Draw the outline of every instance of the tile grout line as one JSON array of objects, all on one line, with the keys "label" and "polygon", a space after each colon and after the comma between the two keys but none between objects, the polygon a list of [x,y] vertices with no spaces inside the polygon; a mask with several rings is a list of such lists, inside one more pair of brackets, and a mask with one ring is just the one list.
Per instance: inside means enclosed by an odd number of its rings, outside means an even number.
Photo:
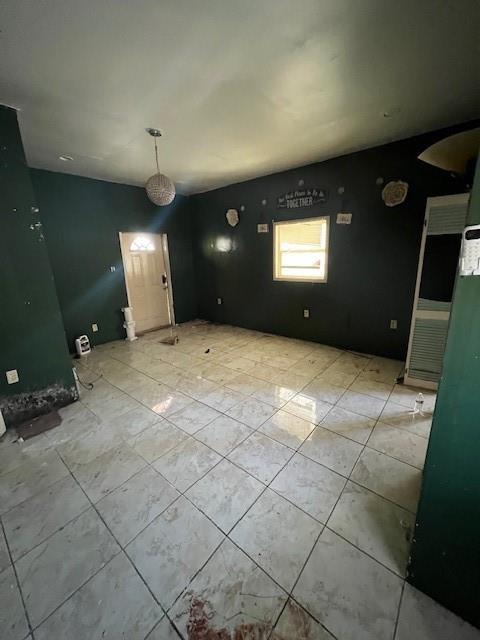
[{"label": "tile grout line", "polygon": [[[10,547],[6,534],[2,518],[0,516],[0,526],[2,530],[10,561],[10,565],[14,575],[18,590],[21,600],[24,613],[28,628],[28,632],[24,639],[27,639],[30,635],[33,639],[33,627],[31,623],[29,613],[28,613],[21,585]],[[0,573],[2,573],[10,568],[10,567],[6,567],[6,569]]]}]

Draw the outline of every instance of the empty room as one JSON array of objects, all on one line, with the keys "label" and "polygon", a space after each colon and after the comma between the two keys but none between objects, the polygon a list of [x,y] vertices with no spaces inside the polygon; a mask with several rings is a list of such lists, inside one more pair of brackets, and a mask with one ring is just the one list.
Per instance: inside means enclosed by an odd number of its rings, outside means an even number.
[{"label": "empty room", "polygon": [[133,0],[2,0],[0,7],[0,639],[11,640],[480,640],[480,161],[480,4],[475,0]]}]

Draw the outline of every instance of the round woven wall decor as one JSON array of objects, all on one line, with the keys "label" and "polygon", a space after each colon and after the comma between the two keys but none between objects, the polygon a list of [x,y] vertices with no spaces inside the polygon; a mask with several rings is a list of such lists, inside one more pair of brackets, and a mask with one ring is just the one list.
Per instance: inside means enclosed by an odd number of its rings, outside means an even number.
[{"label": "round woven wall decor", "polygon": [[382,191],[382,198],[387,207],[391,207],[396,206],[404,202],[406,198],[408,191],[408,183],[401,181],[389,181],[385,186]]}]

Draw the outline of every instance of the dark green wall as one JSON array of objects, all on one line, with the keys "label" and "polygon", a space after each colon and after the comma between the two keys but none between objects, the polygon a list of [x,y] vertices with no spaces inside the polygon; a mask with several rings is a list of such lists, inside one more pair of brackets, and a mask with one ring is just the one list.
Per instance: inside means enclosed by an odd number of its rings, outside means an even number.
[{"label": "dark green wall", "polygon": [[[457,277],[442,374],[424,472],[423,484],[412,551],[409,581],[417,587],[480,628],[480,312],[480,276]],[[479,164],[470,202],[467,224],[480,224],[480,168]]]},{"label": "dark green wall", "polygon": [[[0,259],[1,265],[0,298],[0,405],[9,423],[20,419],[40,406],[43,411],[52,404],[65,402],[72,398],[74,393],[74,384],[60,311],[42,227],[28,168],[26,164],[15,110],[0,106]],[[18,369],[20,381],[15,384],[7,385],[5,370]]]},{"label": "dark green wall", "polygon": [[[142,188],[47,171],[31,169],[31,173],[44,224],[48,248],[69,346],[73,351],[75,338],[84,333],[88,334],[93,345],[125,337],[121,308],[127,305],[125,285],[118,231],[146,231],[167,233],[171,263],[176,321],[183,322],[194,318],[197,312],[192,250],[191,216],[187,198],[178,195],[169,207],[156,207],[151,204]],[[99,333],[91,333],[91,323],[98,323]],[[116,266],[116,271],[112,273],[109,266]]]},{"label": "dark green wall", "polygon": [[[417,155],[434,141],[463,127],[449,129],[230,186],[192,197],[196,228],[196,261],[200,317],[294,337],[312,340],[365,352],[400,358],[405,358],[409,331],[422,225],[427,197],[465,191],[464,181],[417,160]],[[274,282],[272,276],[272,233],[256,234],[256,223],[307,217],[331,215],[329,269],[328,284]],[[327,188],[329,195],[328,203],[301,210],[276,210],[276,197],[296,187],[302,178],[306,187]],[[394,208],[386,207],[381,198],[382,185],[375,184],[379,176],[385,181],[401,179],[410,183],[406,203]],[[226,224],[225,212],[230,207],[240,209],[241,204],[245,206],[238,226],[233,229]],[[335,224],[336,212],[351,211],[354,220],[350,226]],[[233,249],[229,252],[220,252],[215,248],[216,239],[230,238]],[[390,319],[398,319],[398,330],[389,329]],[[303,319],[303,308],[310,308],[310,319]],[[224,299],[224,305],[217,306],[217,296]],[[345,189],[343,196],[338,194],[339,186]]]}]

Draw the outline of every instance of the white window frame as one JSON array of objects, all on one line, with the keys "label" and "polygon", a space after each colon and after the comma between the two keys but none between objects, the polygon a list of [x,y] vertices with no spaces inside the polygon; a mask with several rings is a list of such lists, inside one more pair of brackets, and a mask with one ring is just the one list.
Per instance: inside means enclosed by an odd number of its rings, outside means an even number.
[{"label": "white window frame", "polygon": [[[316,216],[316,217],[273,222],[273,280],[276,281],[288,282],[321,283],[326,283],[328,279],[329,242],[329,236],[330,216]],[[276,275],[280,272],[279,265],[280,252],[277,249],[277,228],[283,225],[311,222],[312,221],[325,221],[326,225],[325,267],[325,273],[323,278],[320,277],[316,278],[303,276],[303,277],[286,276]]]}]

